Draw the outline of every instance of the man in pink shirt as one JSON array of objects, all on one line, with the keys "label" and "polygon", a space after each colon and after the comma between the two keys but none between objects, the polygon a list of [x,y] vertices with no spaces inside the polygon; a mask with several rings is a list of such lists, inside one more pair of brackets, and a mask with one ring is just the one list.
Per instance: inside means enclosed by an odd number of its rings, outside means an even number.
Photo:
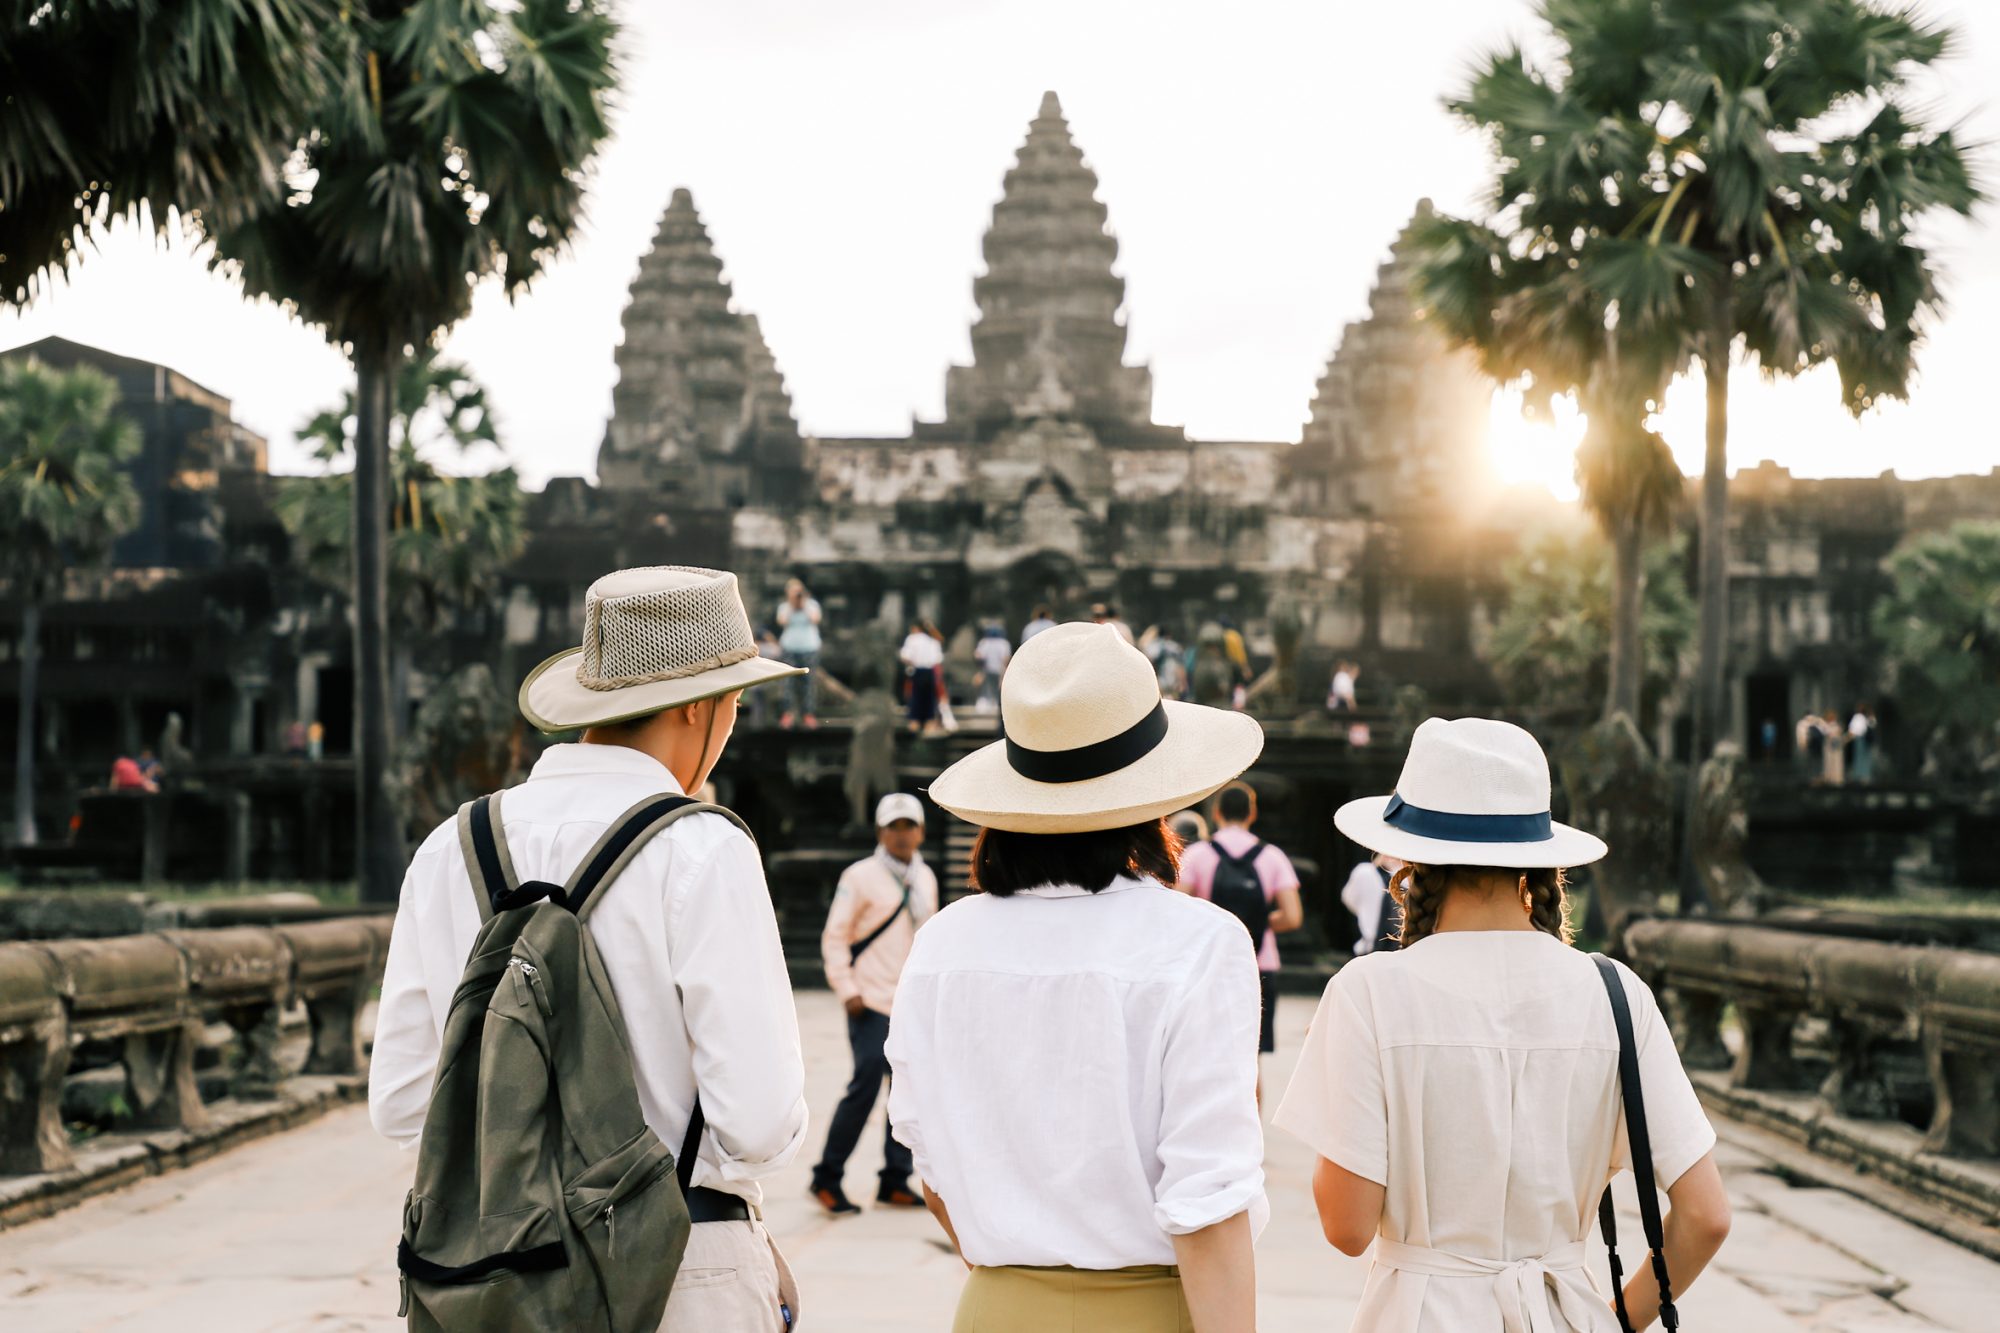
[{"label": "man in pink shirt", "polygon": [[[845,1006],[855,1071],[829,1126],[825,1151],[810,1184],[813,1197],[832,1215],[852,1215],[862,1210],[845,1196],[841,1178],[890,1069],[884,1052],[894,995],[918,926],[938,910],[937,878],[918,853],[924,834],[924,809],[916,796],[891,792],[877,806],[878,847],[872,855],[849,866],[840,879],[822,936],[822,955],[829,986]],[[923,1199],[911,1190],[912,1153],[890,1133],[885,1135],[885,1161],[876,1202],[892,1206],[923,1207]]]},{"label": "man in pink shirt", "polygon": [[[1181,859],[1179,889],[1216,902],[1243,920],[1257,950],[1263,1001],[1260,1053],[1275,1051],[1276,978],[1280,964],[1275,934],[1296,929],[1304,922],[1299,878],[1288,856],[1275,846],[1263,842],[1250,830],[1258,818],[1255,790],[1240,780],[1223,788],[1214,800],[1213,811],[1218,828],[1209,840],[1188,846]],[[1263,901],[1257,905],[1254,895],[1260,891]]]}]

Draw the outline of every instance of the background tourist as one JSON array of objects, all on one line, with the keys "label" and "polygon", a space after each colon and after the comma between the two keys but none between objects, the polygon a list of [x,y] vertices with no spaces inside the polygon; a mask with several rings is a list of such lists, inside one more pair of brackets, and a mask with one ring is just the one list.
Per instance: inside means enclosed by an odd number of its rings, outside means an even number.
[{"label": "background tourist", "polygon": [[1357,922],[1358,936],[1352,950],[1356,957],[1379,951],[1392,951],[1398,948],[1401,925],[1401,910],[1389,888],[1391,878],[1405,863],[1395,858],[1379,854],[1354,866],[1341,891],[1342,903]]},{"label": "background tourist", "polygon": [[[1357,844],[1406,861],[1393,880],[1404,909],[1400,951],[1356,958],[1329,983],[1276,1121],[1319,1154],[1312,1187],[1325,1236],[1356,1257],[1374,1245],[1374,1267],[1351,1327],[1371,1333],[1444,1333],[1504,1327],[1546,1333],[1607,1333],[1616,1326],[1586,1273],[1585,1229],[1613,1172],[1626,1166],[1618,1067],[1620,1046],[1604,978],[1592,957],[1570,947],[1562,867],[1596,862],[1607,849],[1596,837],[1551,821],[1547,758],[1527,731],[1499,721],[1425,721],[1415,734],[1395,795],[1351,801],[1336,813],[1336,826]],[[1622,965],[1613,965],[1634,1022],[1655,1177],[1671,1201],[1664,1251],[1675,1294],[1684,1293],[1722,1245],[1731,1211],[1712,1151],[1716,1142],[1650,989]],[[1634,1329],[1650,1325],[1660,1294],[1648,1264],[1638,1257],[1625,1291]]]},{"label": "background tourist", "polygon": [[1183,849],[1206,840],[1209,835],[1209,826],[1204,816],[1197,810],[1191,808],[1182,810],[1169,817],[1168,822],[1169,828],[1180,841]]},{"label": "background tourist", "polygon": [[1871,711],[1859,707],[1849,720],[1847,728],[1850,750],[1852,776],[1857,783],[1866,784],[1872,781],[1874,749],[1873,720]]},{"label": "background tourist", "polygon": [[[1217,826],[1210,839],[1187,846],[1182,856],[1177,887],[1196,897],[1213,901],[1243,923],[1257,958],[1262,1009],[1258,1051],[1263,1054],[1275,1052],[1276,983],[1280,964],[1275,935],[1298,929],[1303,923],[1300,881],[1288,856],[1280,849],[1259,839],[1251,830],[1258,818],[1256,793],[1248,783],[1238,781],[1221,789],[1211,806]],[[1261,1103],[1261,1075],[1257,1095]]]},{"label": "background tourist", "polygon": [[147,776],[139,761],[131,756],[119,756],[113,763],[110,776],[110,785],[113,791],[155,793],[160,789],[157,781]]},{"label": "background tourist", "polygon": [[776,610],[774,618],[780,631],[779,639],[786,663],[800,671],[786,681],[786,707],[780,718],[780,728],[790,729],[796,720],[809,729],[817,729],[815,672],[822,647],[822,609],[816,599],[812,598],[801,580],[794,578],[787,582],[782,600]]},{"label": "background tourist", "polygon": [[307,754],[309,759],[317,761],[324,757],[325,726],[320,720],[316,719],[309,724],[307,731]]},{"label": "background tourist", "polygon": [[[1231,617],[1225,615],[1218,619],[1223,631],[1223,643],[1225,654],[1234,673],[1236,687],[1246,690],[1254,678],[1245,638]],[[1239,698],[1237,707],[1243,706]]]},{"label": "background tourist", "polygon": [[[918,798],[904,792],[885,795],[876,808],[877,846],[873,854],[849,866],[840,877],[821,938],[821,952],[829,988],[845,1007],[854,1075],[829,1123],[825,1147],[810,1184],[813,1197],[832,1215],[850,1215],[862,1211],[845,1194],[841,1178],[890,1070],[884,1052],[896,987],[919,925],[936,913],[939,893],[935,875],[918,853],[924,839],[924,810]],[[924,1201],[909,1188],[912,1166],[909,1149],[885,1130],[884,1159],[876,1201],[889,1206],[920,1207]]]},{"label": "background tourist", "polygon": [[981,715],[998,712],[1001,680],[1013,653],[1003,626],[989,621],[983,628],[981,636],[973,651],[978,665],[978,691],[975,708]]},{"label": "background tourist", "polygon": [[1837,787],[1844,785],[1845,779],[1847,734],[1842,727],[1837,710],[1829,709],[1822,715],[1821,780],[1825,785]]},{"label": "background tourist", "polygon": [[906,714],[909,730],[920,734],[937,726],[944,650],[940,638],[927,630],[924,622],[912,622],[899,654],[904,670],[906,689]]},{"label": "background tourist", "polygon": [[1109,626],[1129,645],[1136,645],[1135,636],[1130,626],[1119,617],[1116,607],[1108,603],[1098,603],[1093,606],[1092,618],[1095,623]]},{"label": "background tourist", "polygon": [[1802,716],[1795,726],[1795,745],[1801,774],[1809,783],[1816,785],[1823,779],[1826,730],[1824,721],[1818,713],[1809,711]]},{"label": "background tourist", "polygon": [[1257,971],[1238,924],[1212,907],[1168,890],[1179,874],[1166,816],[1201,800],[1256,759],[1263,735],[1250,717],[1161,700],[1146,657],[1103,626],[1070,624],[1040,634],[1016,653],[1002,710],[1006,739],[953,764],[931,786],[935,801],[981,829],[972,858],[977,892],[946,907],[919,932],[900,984],[889,1045],[894,1132],[911,1148],[929,1203],[971,1269],[955,1328],[973,1333],[1151,1333],[1158,1328],[1245,1333],[1255,1329],[1253,1235],[1267,1217],[1251,1045],[1257,1032]]},{"label": "background tourist", "polygon": [[1031,618],[1023,628],[1020,637],[1020,643],[1024,645],[1036,635],[1055,626],[1056,622],[1051,608],[1044,604],[1036,607]]},{"label": "background tourist", "polygon": [[1359,669],[1357,664],[1343,659],[1337,663],[1330,684],[1326,707],[1331,711],[1354,711],[1357,705],[1356,691]]}]

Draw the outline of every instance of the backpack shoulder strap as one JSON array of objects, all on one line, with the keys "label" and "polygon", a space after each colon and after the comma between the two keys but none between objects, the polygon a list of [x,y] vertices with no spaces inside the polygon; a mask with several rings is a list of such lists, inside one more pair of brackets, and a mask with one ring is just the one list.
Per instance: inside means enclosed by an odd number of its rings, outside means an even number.
[{"label": "backpack shoulder strap", "polygon": [[[1637,1050],[1629,1002],[1616,966],[1602,953],[1591,955],[1608,994],[1619,1041],[1619,1085],[1643,1230],[1660,1294],[1660,1318],[1662,1327],[1671,1333],[1680,1327],[1664,1254],[1664,1235],[1644,1104]],[[1600,1228],[1610,1251],[1617,1311],[1622,1329],[1631,1329],[1622,1292],[1622,1267],[1616,1255],[1616,1226],[1610,1191],[1607,1187],[1599,1206]]]},{"label": "backpack shoulder strap", "polygon": [[648,840],[682,818],[701,812],[722,815],[755,841],[744,820],[728,809],[684,795],[661,794],[639,801],[613,822],[568,880],[564,890],[568,907],[581,918],[587,916],[596,901],[597,890],[617,877]]},{"label": "backpack shoulder strap", "polygon": [[460,845],[479,910],[480,921],[483,926],[493,915],[495,901],[516,887],[518,882],[504,834],[500,813],[502,793],[496,792],[467,803],[458,811],[457,824]]},{"label": "backpack shoulder strap", "polygon": [[1233,855],[1226,850],[1218,840],[1211,839],[1210,844],[1220,858],[1240,868],[1252,867],[1268,844],[1260,840],[1256,842],[1242,853]]}]

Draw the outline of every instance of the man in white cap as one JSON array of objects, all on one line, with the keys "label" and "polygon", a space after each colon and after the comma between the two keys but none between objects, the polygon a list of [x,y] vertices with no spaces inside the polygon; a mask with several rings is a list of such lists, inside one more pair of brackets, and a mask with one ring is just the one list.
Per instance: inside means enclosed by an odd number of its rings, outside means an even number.
[{"label": "man in white cap", "polygon": [[[874,853],[848,867],[838,883],[820,944],[829,986],[845,1008],[855,1071],[829,1126],[826,1146],[811,1183],[812,1196],[833,1216],[852,1215],[862,1211],[843,1193],[843,1173],[889,1072],[885,1049],[894,995],[919,925],[938,910],[938,888],[935,875],[918,853],[924,838],[925,812],[917,796],[893,792],[880,799],[875,814],[878,842]],[[921,1207],[924,1200],[911,1190],[912,1157],[909,1149],[885,1131],[884,1160],[876,1202],[890,1206]]]},{"label": "man in white cap", "polygon": [[[666,1311],[667,1328],[778,1333],[792,1324],[799,1306],[789,1273],[762,1224],[760,1180],[788,1166],[804,1143],[808,1119],[796,1015],[772,904],[756,845],[731,818],[695,812],[645,840],[593,899],[590,931],[623,1013],[645,1123],[668,1145],[697,1144],[686,1201],[694,1224]],[[733,574],[694,567],[626,569],[597,580],[586,593],[583,643],[537,666],[519,691],[523,714],[544,732],[581,732],[578,742],[550,745],[523,784],[507,792],[498,832],[518,880],[563,884],[627,811],[652,797],[699,792],[727,745],[743,689],[798,672],[759,655]],[[424,1130],[447,1013],[483,917],[462,849],[456,819],[426,838],[405,878],[382,988],[370,1084],[371,1118],[379,1132],[408,1146]],[[734,1270],[738,1280],[717,1284],[717,1270]]]}]

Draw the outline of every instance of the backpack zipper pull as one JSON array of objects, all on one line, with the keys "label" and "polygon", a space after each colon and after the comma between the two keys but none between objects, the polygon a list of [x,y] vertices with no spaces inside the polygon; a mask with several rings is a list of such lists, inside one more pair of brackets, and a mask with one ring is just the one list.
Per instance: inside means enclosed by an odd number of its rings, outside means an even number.
[{"label": "backpack zipper pull", "polygon": [[615,1244],[615,1204],[607,1203],[605,1211],[605,1217],[607,1228],[607,1258],[615,1258],[616,1253]]}]

